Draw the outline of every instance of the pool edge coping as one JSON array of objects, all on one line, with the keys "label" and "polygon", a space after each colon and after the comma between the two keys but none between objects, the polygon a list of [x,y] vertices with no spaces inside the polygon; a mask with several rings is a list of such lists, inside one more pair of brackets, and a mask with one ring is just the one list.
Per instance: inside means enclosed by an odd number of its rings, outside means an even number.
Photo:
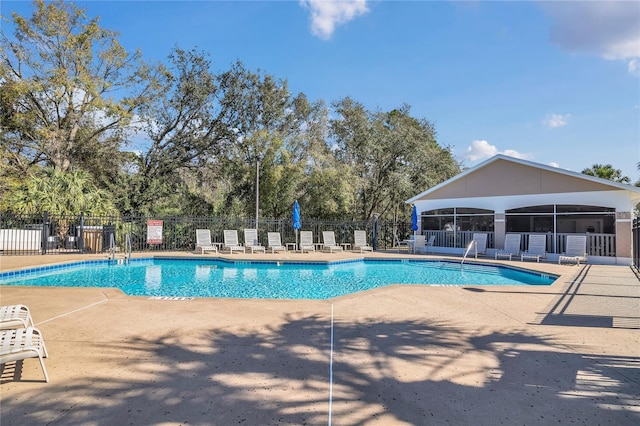
[{"label": "pool edge coping", "polygon": [[[258,264],[277,264],[328,265],[334,265],[362,262],[378,262],[383,263],[387,262],[426,263],[444,262],[450,264],[459,263],[455,260],[446,258],[421,259],[400,257],[396,258],[381,258],[359,257],[351,259],[328,260],[302,260],[294,259],[278,260],[256,259],[231,259],[219,257],[201,258],[175,256],[155,255],[147,257],[139,257],[128,259],[127,262],[140,263],[152,260],[180,260],[196,262],[208,262],[213,261],[231,264],[243,265]],[[86,265],[124,263],[124,259],[91,259],[89,260],[76,260],[34,267],[27,267],[0,272],[0,280],[18,276],[27,275],[35,273],[65,269]],[[483,266],[508,269],[553,278],[553,282],[544,287],[551,286],[561,278],[563,274],[544,272],[513,265],[508,265],[503,263],[485,262],[475,260],[464,262],[468,265]]]}]

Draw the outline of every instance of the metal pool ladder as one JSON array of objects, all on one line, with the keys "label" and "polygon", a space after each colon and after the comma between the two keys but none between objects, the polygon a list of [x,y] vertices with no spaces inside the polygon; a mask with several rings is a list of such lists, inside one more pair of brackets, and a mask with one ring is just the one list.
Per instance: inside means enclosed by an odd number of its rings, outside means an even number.
[{"label": "metal pool ladder", "polygon": [[120,263],[128,263],[130,258],[131,258],[132,246],[130,235],[127,232],[125,239],[125,252],[121,255],[117,254],[116,251],[115,237],[113,233],[110,236],[110,249],[109,247],[110,255],[110,260],[116,260]]},{"label": "metal pool ladder", "polygon": [[476,240],[472,240],[468,246],[463,256],[463,258],[461,262],[462,265],[466,259],[468,254],[471,250],[473,248],[475,248],[475,256],[477,259],[477,242]]}]

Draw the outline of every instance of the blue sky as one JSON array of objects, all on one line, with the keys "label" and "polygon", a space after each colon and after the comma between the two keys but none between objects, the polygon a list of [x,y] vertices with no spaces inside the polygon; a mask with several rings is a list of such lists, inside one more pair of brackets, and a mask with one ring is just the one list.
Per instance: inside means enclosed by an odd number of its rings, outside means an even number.
[{"label": "blue sky", "polygon": [[[595,163],[611,164],[634,182],[640,178],[636,165],[640,160],[640,1],[487,2],[431,1],[116,1],[76,1],[91,16],[100,16],[102,26],[120,33],[120,42],[128,49],[140,48],[147,60],[164,60],[174,46],[208,51],[215,71],[225,71],[238,59],[250,69],[262,71],[288,81],[292,93],[304,92],[310,99],[330,102],[349,96],[371,109],[390,110],[406,103],[415,117],[425,118],[434,124],[440,145],[451,147],[456,158],[468,168],[498,152],[579,172]],[[2,1],[2,15],[14,12],[30,17],[32,5],[29,1]]]}]

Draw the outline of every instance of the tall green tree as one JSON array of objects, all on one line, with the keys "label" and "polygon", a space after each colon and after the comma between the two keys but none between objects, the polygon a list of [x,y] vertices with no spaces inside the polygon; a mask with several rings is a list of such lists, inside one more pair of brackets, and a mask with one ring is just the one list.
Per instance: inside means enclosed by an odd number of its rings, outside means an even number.
[{"label": "tall green tree", "polygon": [[[292,157],[283,152],[289,148],[297,130],[295,124],[295,105],[286,81],[278,79],[259,70],[255,72],[246,69],[241,62],[237,62],[226,72],[221,74],[218,79],[223,95],[220,100],[224,115],[225,125],[234,135],[225,146],[223,171],[229,178],[230,189],[227,195],[227,206],[237,214],[253,215],[255,211],[256,195],[256,184],[263,195],[258,208],[276,215],[294,200],[287,200],[291,191],[292,177],[300,176],[299,170],[291,164]],[[294,173],[288,176],[282,173]]]},{"label": "tall green tree", "polygon": [[630,178],[622,175],[621,169],[616,169],[610,164],[602,165],[604,164],[594,164],[592,167],[584,169],[581,173],[587,175],[601,178],[613,181],[619,183],[630,183]]},{"label": "tall green tree", "polygon": [[433,126],[426,120],[413,118],[410,114],[410,107],[406,105],[388,112],[366,110],[363,105],[349,98],[345,98],[333,104],[338,117],[332,121],[332,131],[337,148],[336,154],[354,183],[355,197],[360,219],[370,220],[376,212],[386,218],[396,217],[407,209],[404,201],[419,192],[453,176],[461,170],[448,149],[442,147],[437,143]]},{"label": "tall green tree", "polygon": [[76,167],[83,167],[89,151],[104,153],[105,163],[116,156],[122,140],[122,135],[136,108],[145,101],[147,74],[139,52],[129,54],[117,41],[118,33],[100,27],[99,18],[88,18],[84,10],[77,7],[73,3],[60,0],[49,2],[34,0],[34,14],[28,19],[13,12],[12,17],[15,33],[11,36],[2,30],[0,37],[0,117],[3,132],[0,136],[0,143],[4,148],[3,152],[10,154],[6,161],[17,170],[27,170],[33,164],[48,165],[63,171]]},{"label": "tall green tree", "polygon": [[293,201],[298,199],[305,217],[324,219],[338,219],[352,216],[354,205],[352,184],[349,173],[345,173],[345,167],[338,159],[330,146],[329,111],[322,101],[310,102],[304,94],[300,93],[293,100],[292,116],[295,120],[293,136],[287,140],[286,149],[290,154],[291,160],[301,172],[301,176],[297,181],[293,190],[295,195],[289,198],[286,214],[289,215]]},{"label": "tall green tree", "polygon": [[285,216],[291,212],[291,205],[296,197],[296,190],[299,183],[303,178],[304,171],[299,162],[293,161],[292,155],[284,146],[284,140],[275,138],[270,141],[259,166],[259,208],[262,215],[276,218]]},{"label": "tall green tree", "polygon": [[218,91],[208,58],[203,52],[174,48],[168,59],[168,65],[159,65],[155,76],[154,96],[139,109],[139,124],[149,141],[149,147],[132,158],[128,168],[124,171],[117,186],[127,188],[126,193],[127,200],[120,199],[121,209],[128,212],[156,213],[167,208],[166,201],[171,199],[178,207],[181,203],[175,194],[188,192],[188,179],[198,179],[199,169],[211,166],[224,143],[233,135],[222,120],[222,112],[216,101]]}]

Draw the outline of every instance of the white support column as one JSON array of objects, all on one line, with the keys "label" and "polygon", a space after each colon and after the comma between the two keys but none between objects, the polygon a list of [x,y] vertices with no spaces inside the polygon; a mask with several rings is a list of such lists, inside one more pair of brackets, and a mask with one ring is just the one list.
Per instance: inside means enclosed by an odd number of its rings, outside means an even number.
[{"label": "white support column", "polygon": [[504,244],[506,232],[506,217],[505,212],[499,212],[495,211],[494,214],[494,236],[495,240],[494,243],[496,249],[500,249],[504,248]]}]

